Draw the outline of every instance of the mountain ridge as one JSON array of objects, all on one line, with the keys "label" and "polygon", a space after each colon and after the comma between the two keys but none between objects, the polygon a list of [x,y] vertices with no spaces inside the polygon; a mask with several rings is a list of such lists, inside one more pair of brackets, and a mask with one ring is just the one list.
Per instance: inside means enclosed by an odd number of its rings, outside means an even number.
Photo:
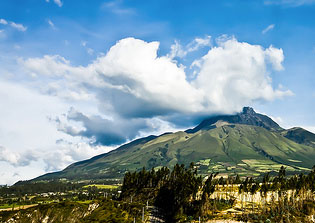
[{"label": "mountain ridge", "polygon": [[190,133],[194,133],[202,129],[205,129],[210,127],[218,121],[221,120],[221,121],[225,121],[231,124],[235,123],[236,124],[243,124],[259,126],[265,128],[269,130],[282,130],[282,128],[275,122],[270,118],[268,116],[256,113],[253,108],[249,107],[244,107],[242,111],[243,112],[238,113],[234,115],[220,115],[208,118],[204,120],[197,126],[195,128],[186,130],[186,132]]},{"label": "mountain ridge", "polygon": [[159,168],[163,166],[171,167],[177,163],[183,163],[187,165],[191,162],[195,162],[200,174],[207,174],[211,172],[218,172],[222,174],[233,174],[258,176],[264,173],[275,170],[282,165],[286,166],[287,170],[293,173],[307,171],[315,164],[315,143],[315,134],[309,132],[301,128],[288,130],[282,128],[268,116],[257,113],[251,107],[244,107],[242,112],[232,115],[221,115],[208,118],[203,121],[195,128],[173,133],[162,134],[158,136],[150,136],[138,139],[123,145],[108,153],[98,155],[87,160],[77,162],[70,165],[63,170],[58,172],[45,174],[34,179],[34,181],[56,179],[64,178],[73,180],[78,179],[87,179],[104,178],[108,179],[121,178],[126,171],[133,171],[141,169],[142,167],[151,168]]}]

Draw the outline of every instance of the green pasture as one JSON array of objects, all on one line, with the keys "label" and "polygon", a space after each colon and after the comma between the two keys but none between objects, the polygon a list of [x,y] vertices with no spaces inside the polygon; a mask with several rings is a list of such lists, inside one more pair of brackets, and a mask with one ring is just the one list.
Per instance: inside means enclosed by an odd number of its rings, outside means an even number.
[{"label": "green pasture", "polygon": [[98,189],[116,189],[120,186],[116,185],[110,185],[96,184],[89,184],[91,185],[87,185],[83,186],[83,188],[96,187]]}]

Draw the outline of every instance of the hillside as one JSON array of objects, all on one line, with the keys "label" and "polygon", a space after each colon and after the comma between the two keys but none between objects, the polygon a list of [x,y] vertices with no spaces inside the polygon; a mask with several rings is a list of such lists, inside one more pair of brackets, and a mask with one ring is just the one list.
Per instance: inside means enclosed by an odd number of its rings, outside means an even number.
[{"label": "hillside", "polygon": [[137,204],[132,204],[132,205],[121,202],[121,203],[111,200],[94,200],[96,201],[84,202],[76,202],[70,201],[54,202],[47,204],[40,204],[36,206],[23,210],[5,211],[0,212],[0,222],[13,223],[28,223],[39,222],[43,223],[54,222],[81,223],[113,222],[119,222],[124,223],[133,221],[133,215],[136,213],[141,216],[137,211],[141,213],[141,208],[137,207]]},{"label": "hillside", "polygon": [[[111,152],[94,157],[90,159],[72,164],[62,171],[41,176],[34,180],[45,180],[62,178],[66,178],[72,180],[84,179],[111,178],[121,178],[127,170],[131,171],[138,170],[144,167],[148,169],[164,166],[172,167],[177,163],[188,165],[193,161],[198,167],[199,174],[207,174],[213,172],[218,172],[222,174],[238,174],[242,176],[258,176],[266,172],[277,170],[283,165],[287,168],[287,171],[292,173],[310,170],[315,163],[315,152],[314,143],[315,135],[302,129],[298,129],[298,131],[284,130],[280,126],[267,116],[257,113],[251,108],[244,108],[242,112],[238,114],[212,117],[203,121],[195,128],[182,132],[168,133],[158,136],[151,136],[139,139],[122,146]],[[308,136],[302,139],[304,135]]]},{"label": "hillside", "polygon": [[285,137],[297,143],[308,145],[314,147],[315,147],[315,134],[312,133],[302,128],[296,127],[290,129],[281,131],[281,134]]}]

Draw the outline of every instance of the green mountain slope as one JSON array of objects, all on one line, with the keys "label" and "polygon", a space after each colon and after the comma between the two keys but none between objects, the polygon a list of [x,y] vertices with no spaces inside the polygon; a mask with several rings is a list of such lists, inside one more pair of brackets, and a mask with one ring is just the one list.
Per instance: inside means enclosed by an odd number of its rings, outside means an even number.
[{"label": "green mountain slope", "polygon": [[[177,163],[182,163],[188,165],[193,161],[198,167],[199,174],[207,174],[213,172],[218,172],[222,174],[237,174],[245,176],[257,176],[263,173],[279,169],[282,165],[286,166],[288,172],[296,173],[302,171],[308,171],[315,163],[315,148],[310,143],[315,135],[311,133],[307,135],[307,139],[303,140],[297,140],[297,136],[302,135],[301,131],[292,132],[291,130],[284,130],[276,123],[272,121],[269,117],[256,113],[250,108],[245,108],[242,113],[231,116],[220,116],[205,120],[198,126],[194,129],[183,132],[169,133],[158,136],[151,136],[136,140],[117,149],[108,153],[97,156],[87,160],[75,163],[71,165],[62,171],[41,176],[34,180],[46,180],[60,178],[75,179],[121,178],[127,170],[132,171],[138,170],[143,167],[150,168],[158,168],[162,166],[172,167]],[[297,135],[292,141],[292,135]]]},{"label": "green mountain slope", "polygon": [[302,128],[296,127],[290,129],[281,131],[281,134],[285,137],[292,140],[293,141],[300,144],[304,144],[310,146],[315,147],[315,134],[312,133]]}]

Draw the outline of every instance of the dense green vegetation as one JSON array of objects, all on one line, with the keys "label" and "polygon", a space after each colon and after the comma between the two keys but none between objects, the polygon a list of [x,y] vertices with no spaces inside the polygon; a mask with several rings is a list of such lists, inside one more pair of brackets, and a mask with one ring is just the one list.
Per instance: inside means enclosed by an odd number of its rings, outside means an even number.
[{"label": "dense green vegetation", "polygon": [[[257,179],[247,177],[242,180],[238,177],[220,178],[215,178],[216,174],[211,174],[204,179],[197,173],[196,169],[192,163],[189,168],[177,164],[171,172],[166,166],[156,171],[153,169],[149,171],[143,169],[140,172],[126,173],[122,189],[121,200],[132,200],[144,203],[146,201],[158,208],[163,219],[167,222],[186,222],[201,217],[204,221],[208,219],[224,217],[220,214],[223,210],[237,206],[237,197],[239,197],[241,205],[237,215],[225,216],[239,220],[255,222],[308,222],[308,216],[315,214],[315,165],[309,174],[305,175],[303,173],[286,178],[286,168],[282,166],[277,176],[271,178],[269,173],[265,174],[263,178]],[[254,198],[258,195],[260,195],[258,199]]]}]

